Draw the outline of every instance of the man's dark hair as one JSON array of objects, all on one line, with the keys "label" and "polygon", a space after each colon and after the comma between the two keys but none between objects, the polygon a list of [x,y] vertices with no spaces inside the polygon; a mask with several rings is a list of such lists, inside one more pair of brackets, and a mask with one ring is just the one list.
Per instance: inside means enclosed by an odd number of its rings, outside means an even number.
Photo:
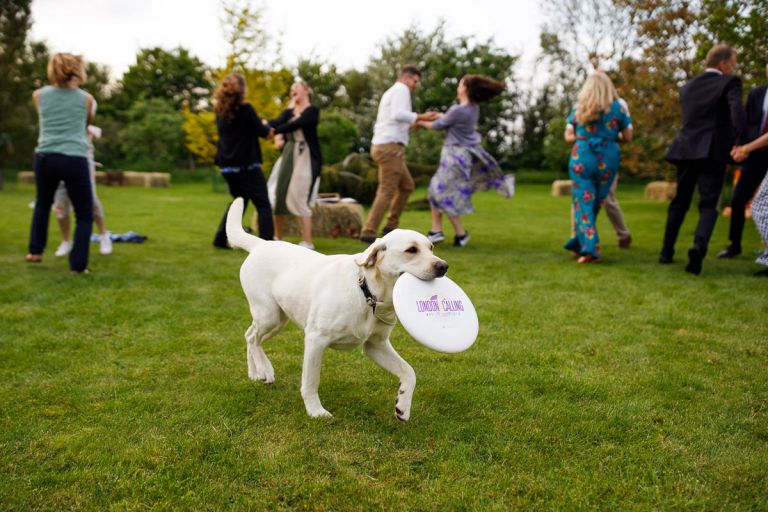
[{"label": "man's dark hair", "polygon": [[715,44],[709,51],[706,57],[705,64],[708,68],[716,68],[721,62],[725,62],[731,60],[735,54],[735,51],[729,46],[725,44]]},{"label": "man's dark hair", "polygon": [[418,76],[420,79],[422,76],[421,71],[414,65],[409,64],[402,67],[400,72],[400,76],[407,74],[413,76]]}]

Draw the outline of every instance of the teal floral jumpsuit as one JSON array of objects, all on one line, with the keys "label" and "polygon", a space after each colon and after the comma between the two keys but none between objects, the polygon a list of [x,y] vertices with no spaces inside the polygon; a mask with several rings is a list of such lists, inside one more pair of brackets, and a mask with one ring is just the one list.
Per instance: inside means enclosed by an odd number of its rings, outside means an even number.
[{"label": "teal floral jumpsuit", "polygon": [[567,119],[575,128],[576,140],[573,146],[569,162],[569,174],[572,181],[572,198],[575,210],[576,226],[576,235],[565,244],[564,248],[582,255],[590,255],[597,260],[600,256],[600,247],[596,224],[596,216],[615,179],[620,164],[619,134],[632,123],[628,111],[618,100],[614,100],[607,113],[603,112],[598,119],[585,125],[577,124],[574,119],[576,108],[572,109]]}]

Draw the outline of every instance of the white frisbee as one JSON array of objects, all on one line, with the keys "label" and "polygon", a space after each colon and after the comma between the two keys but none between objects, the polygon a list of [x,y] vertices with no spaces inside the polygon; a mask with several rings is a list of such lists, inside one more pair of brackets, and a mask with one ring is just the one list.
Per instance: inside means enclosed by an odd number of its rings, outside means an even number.
[{"label": "white frisbee", "polygon": [[396,282],[393,291],[393,304],[398,318],[408,333],[422,344],[436,351],[447,353],[457,353],[465,350],[473,344],[478,336],[479,324],[475,309],[468,296],[457,284],[447,277],[443,277],[428,281],[421,280],[411,274],[403,273]]}]

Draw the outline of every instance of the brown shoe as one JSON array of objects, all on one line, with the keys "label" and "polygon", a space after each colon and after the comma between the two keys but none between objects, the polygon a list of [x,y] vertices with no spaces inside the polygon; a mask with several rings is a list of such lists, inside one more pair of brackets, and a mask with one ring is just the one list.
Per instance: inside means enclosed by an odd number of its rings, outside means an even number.
[{"label": "brown shoe", "polygon": [[25,257],[25,261],[29,263],[41,263],[42,261],[42,255],[40,254],[27,254]]},{"label": "brown shoe", "polygon": [[618,240],[618,244],[619,248],[623,249],[627,249],[631,246],[632,239],[630,235],[627,235],[627,236]]}]

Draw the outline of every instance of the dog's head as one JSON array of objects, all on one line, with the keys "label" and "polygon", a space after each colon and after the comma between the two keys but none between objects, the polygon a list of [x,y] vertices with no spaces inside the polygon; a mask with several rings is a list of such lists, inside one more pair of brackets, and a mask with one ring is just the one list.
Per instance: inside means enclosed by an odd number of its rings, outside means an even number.
[{"label": "dog's head", "polygon": [[396,229],[371,244],[366,251],[360,254],[356,260],[357,264],[364,267],[375,267],[384,275],[395,278],[406,272],[422,280],[429,280],[444,276],[449,268],[447,263],[433,254],[433,244],[424,235],[412,230]]}]

